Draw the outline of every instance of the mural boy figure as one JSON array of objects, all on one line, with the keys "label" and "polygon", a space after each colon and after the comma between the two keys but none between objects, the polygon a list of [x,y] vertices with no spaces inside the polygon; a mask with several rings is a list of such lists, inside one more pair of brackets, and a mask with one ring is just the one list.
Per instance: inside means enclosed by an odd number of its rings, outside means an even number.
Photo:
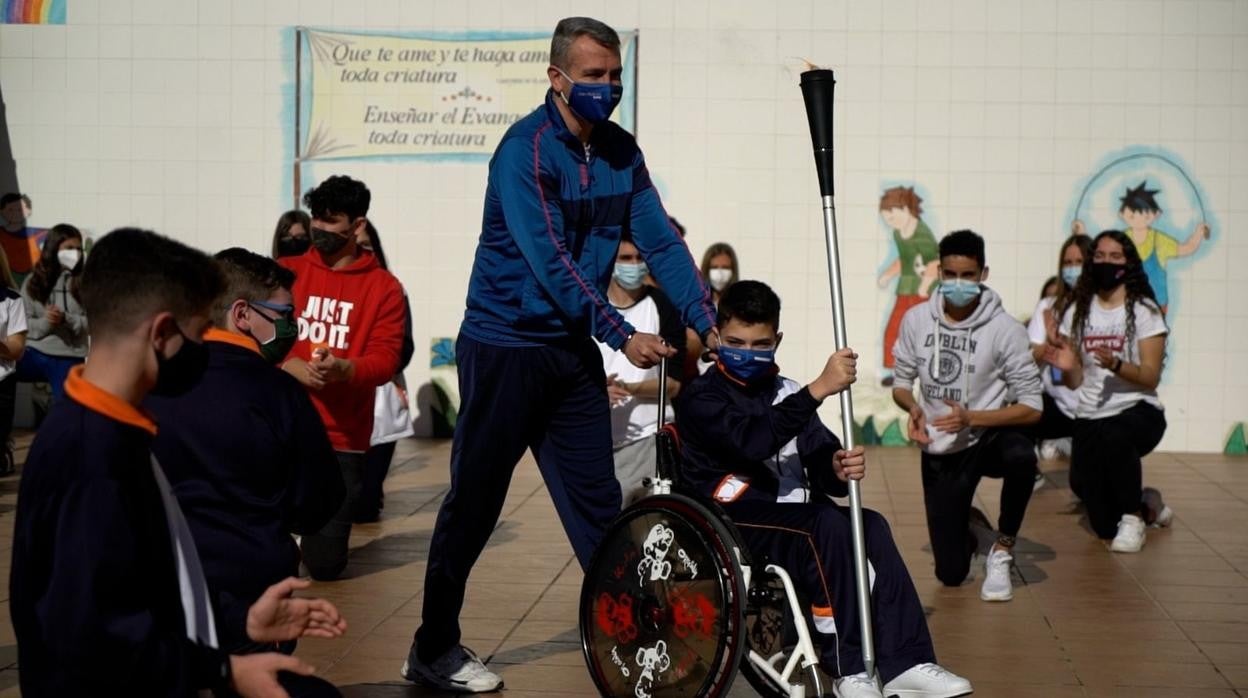
[{"label": "mural boy figure", "polygon": [[924,302],[938,281],[938,244],[931,230],[920,217],[922,200],[911,187],[898,187],[887,189],[880,199],[879,209],[882,220],[892,229],[898,257],[879,275],[878,284],[883,289],[893,277],[898,277],[895,291],[896,299],[884,333],[884,374],[882,383],[885,387],[892,385],[892,370],[896,364],[893,349],[897,339],[902,319],[909,309]]},{"label": "mural boy figure", "polygon": [[[1166,269],[1170,260],[1193,255],[1210,236],[1210,226],[1205,222],[1200,222],[1185,242],[1179,243],[1177,239],[1151,226],[1163,214],[1155,196],[1161,191],[1147,188],[1146,178],[1135,188],[1128,187],[1125,194],[1120,199],[1119,216],[1128,227],[1127,231],[1138,250],[1145,272],[1164,316],[1168,305],[1168,282]],[[1086,229],[1082,221],[1076,220],[1073,227],[1074,234],[1086,234]]]}]

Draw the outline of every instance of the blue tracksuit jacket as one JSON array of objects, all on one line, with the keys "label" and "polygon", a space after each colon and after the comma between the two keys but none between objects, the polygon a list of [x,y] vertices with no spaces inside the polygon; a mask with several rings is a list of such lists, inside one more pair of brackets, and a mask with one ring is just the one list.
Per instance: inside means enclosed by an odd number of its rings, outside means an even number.
[{"label": "blue tracksuit jacket", "polygon": [[491,159],[482,228],[467,296],[467,308],[461,332],[477,341],[502,346],[537,346],[589,335],[618,350],[634,330],[605,298],[621,234],[627,229],[655,276],[681,312],[683,321],[704,336],[714,325],[714,310],[708,290],[684,242],[670,224],[634,138],[611,121],[596,126],[586,147],[567,129],[549,91],[544,105],[511,126]]}]

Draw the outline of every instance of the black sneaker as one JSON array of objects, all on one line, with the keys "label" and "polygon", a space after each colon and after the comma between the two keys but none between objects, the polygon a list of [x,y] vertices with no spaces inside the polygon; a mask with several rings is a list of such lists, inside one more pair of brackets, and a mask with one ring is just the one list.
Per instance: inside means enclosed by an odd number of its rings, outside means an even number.
[{"label": "black sneaker", "polygon": [[417,655],[414,643],[400,671],[404,679],[444,690],[465,693],[483,693],[496,691],[502,688],[503,684],[501,677],[488,670],[482,661],[469,649],[461,645],[456,645],[430,664],[421,663]]}]

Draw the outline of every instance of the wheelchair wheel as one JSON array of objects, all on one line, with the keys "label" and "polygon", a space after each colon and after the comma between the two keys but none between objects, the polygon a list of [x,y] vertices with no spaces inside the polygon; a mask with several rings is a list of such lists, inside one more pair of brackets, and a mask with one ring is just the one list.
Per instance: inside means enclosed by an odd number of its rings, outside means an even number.
[{"label": "wheelchair wheel", "polygon": [[682,495],[664,495],[645,498],[625,510],[610,526],[584,578],[580,603],[580,628],[583,651],[593,681],[602,695],[641,698],[684,696],[718,698],[726,694],[734,679],[744,642],[745,590],[732,532],[703,505]]},{"label": "wheelchair wheel", "polygon": [[[781,671],[793,653],[797,642],[796,623],[805,623],[805,618],[794,618],[783,583],[776,575],[764,571],[761,564],[756,567],[749,594],[750,606],[747,613],[745,630],[746,650],[752,650],[766,660],[771,660],[777,671]],[[772,678],[761,671],[750,661],[748,653],[744,651],[741,662],[741,672],[752,687],[764,698],[788,698],[792,694],[788,687],[779,686]],[[831,685],[816,665],[804,670],[799,667],[790,679],[792,686],[804,686],[807,698],[819,698]],[[798,597],[798,608],[809,608],[806,599]]]}]

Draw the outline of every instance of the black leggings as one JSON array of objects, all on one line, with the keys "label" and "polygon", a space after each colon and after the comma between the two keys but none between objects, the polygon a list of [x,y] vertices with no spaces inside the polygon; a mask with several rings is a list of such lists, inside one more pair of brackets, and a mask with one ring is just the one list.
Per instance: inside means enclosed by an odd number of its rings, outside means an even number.
[{"label": "black leggings", "polygon": [[372,522],[378,518],[384,503],[384,482],[388,474],[397,446],[397,441],[371,446],[366,452],[362,475],[361,492],[353,514],[355,522]]},{"label": "black leggings", "polygon": [[921,454],[925,507],[937,578],[947,586],[959,586],[966,578],[975,548],[969,535],[969,515],[974,493],[982,476],[1003,478],[998,525],[1000,535],[1017,536],[1033,490],[1036,459],[1033,440],[1026,430],[1012,428],[987,428],[974,446],[952,454]]},{"label": "black leggings", "polygon": [[1086,506],[1089,522],[1094,532],[1102,539],[1114,538],[1122,514],[1139,514],[1142,504],[1142,458],[1155,448],[1164,434],[1166,426],[1164,411],[1142,400],[1120,414],[1100,419],[1075,419],[1070,471],[1070,486]]}]

